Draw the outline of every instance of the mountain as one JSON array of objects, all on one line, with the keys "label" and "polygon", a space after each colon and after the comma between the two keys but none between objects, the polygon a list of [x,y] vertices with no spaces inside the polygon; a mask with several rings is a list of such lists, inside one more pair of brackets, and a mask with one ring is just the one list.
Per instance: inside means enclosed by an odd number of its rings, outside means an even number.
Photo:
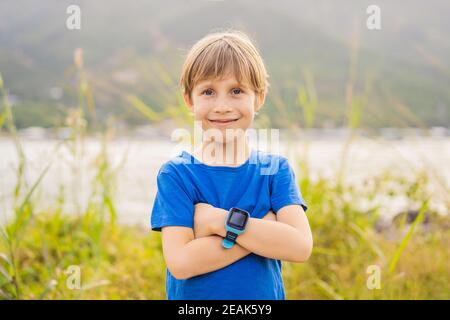
[{"label": "mountain", "polygon": [[[274,126],[285,126],[288,120],[295,124],[303,124],[303,116],[297,98],[299,87],[305,86],[307,76],[312,78],[318,98],[315,127],[344,125],[347,111],[345,104],[347,83],[352,79],[354,97],[367,98],[363,105],[362,125],[366,127],[401,126],[449,126],[450,120],[450,21],[448,17],[450,6],[448,1],[376,1],[381,11],[381,30],[371,31],[366,28],[367,8],[372,2],[363,0],[334,1],[330,0],[294,0],[268,1],[244,0],[205,1],[197,0],[177,1],[173,0],[133,1],[106,0],[86,1],[47,0],[37,3],[31,0],[0,1],[0,71],[12,97],[19,126],[40,125],[49,126],[60,123],[65,109],[77,104],[77,95],[74,90],[73,53],[79,47],[83,48],[85,64],[94,93],[98,117],[103,120],[113,114],[130,124],[145,123],[143,116],[130,107],[128,96],[134,95],[158,112],[176,104],[177,81],[184,55],[192,44],[208,32],[221,28],[236,28],[247,32],[256,42],[269,70],[271,87],[263,112]],[[65,10],[73,3],[81,8],[81,30],[68,30],[65,25],[68,15]]]}]

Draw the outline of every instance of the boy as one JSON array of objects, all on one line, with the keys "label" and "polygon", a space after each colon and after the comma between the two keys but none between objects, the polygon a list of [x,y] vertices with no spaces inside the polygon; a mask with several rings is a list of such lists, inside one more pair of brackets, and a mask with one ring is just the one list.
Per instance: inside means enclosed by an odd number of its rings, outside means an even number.
[{"label": "boy", "polygon": [[[198,41],[189,52],[182,70],[181,83],[185,103],[193,113],[196,122],[200,123],[204,132],[213,132],[212,136],[204,135],[201,147],[191,153],[184,151],[161,167],[157,179],[157,192],[152,212],[151,221],[152,230],[161,231],[164,258],[167,265],[166,278],[167,299],[286,299],[281,272],[281,260],[303,263],[309,258],[312,248],[312,235],[305,213],[307,208],[296,182],[295,175],[286,158],[250,149],[244,132],[252,126],[255,113],[263,106],[268,87],[267,74],[261,57],[248,37],[241,32],[231,31],[211,34]],[[225,162],[219,154],[231,155],[231,161]]]}]

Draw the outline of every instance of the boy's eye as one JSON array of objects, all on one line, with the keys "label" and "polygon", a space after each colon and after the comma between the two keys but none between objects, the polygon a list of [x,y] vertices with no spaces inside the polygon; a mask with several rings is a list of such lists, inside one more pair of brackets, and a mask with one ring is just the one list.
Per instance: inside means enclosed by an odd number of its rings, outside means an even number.
[{"label": "boy's eye", "polygon": [[203,91],[202,94],[209,93],[213,92],[212,91],[211,89],[207,89]]},{"label": "boy's eye", "polygon": [[[235,94],[239,94],[243,92],[242,89],[238,88],[234,88],[233,90],[232,88],[232,93]],[[202,92],[202,95],[207,94],[205,95],[209,95],[213,93],[213,90],[209,89],[207,89]]]}]

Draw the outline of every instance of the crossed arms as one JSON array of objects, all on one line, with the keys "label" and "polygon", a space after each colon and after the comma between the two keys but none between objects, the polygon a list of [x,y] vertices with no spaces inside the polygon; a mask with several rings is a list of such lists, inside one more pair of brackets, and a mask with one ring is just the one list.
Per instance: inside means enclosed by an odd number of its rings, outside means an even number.
[{"label": "crossed arms", "polygon": [[162,241],[164,258],[168,268],[174,277],[178,279],[186,279],[223,268],[252,253],[269,258],[300,263],[306,261],[311,254],[313,243],[312,235],[306,215],[301,205],[288,205],[280,209],[276,215],[270,210],[262,219],[250,218],[247,225],[246,231],[237,238],[236,243],[231,249],[222,248],[222,240],[226,236],[225,223],[227,211],[223,209],[214,207],[205,203],[199,203],[195,205],[194,222],[194,229],[186,227],[170,226],[162,228]]}]

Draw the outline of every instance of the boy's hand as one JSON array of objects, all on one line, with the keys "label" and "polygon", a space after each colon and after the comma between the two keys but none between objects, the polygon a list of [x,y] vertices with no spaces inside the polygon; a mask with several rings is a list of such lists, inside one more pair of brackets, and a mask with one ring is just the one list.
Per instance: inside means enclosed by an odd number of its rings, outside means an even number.
[{"label": "boy's hand", "polygon": [[[229,211],[219,208],[217,208],[209,204],[205,203],[199,203],[194,206],[195,210],[194,215],[194,232],[195,238],[199,238],[214,235],[218,235],[223,237],[225,232],[225,221]],[[271,209],[262,219],[266,220],[277,221],[276,216]]]},{"label": "boy's hand", "polygon": [[[198,203],[193,207],[195,208],[194,217],[194,232],[195,238],[199,238],[214,235],[219,235],[224,227],[225,220],[228,213],[229,212],[221,208],[217,208],[207,203]],[[277,221],[276,216],[271,209],[262,219],[264,220]]]},{"label": "boy's hand", "polygon": [[224,222],[226,218],[227,211],[213,206],[209,204],[205,203],[199,203],[194,206],[195,210],[194,215],[194,232],[195,238],[207,237],[208,236],[215,235],[215,229],[217,225]]}]

